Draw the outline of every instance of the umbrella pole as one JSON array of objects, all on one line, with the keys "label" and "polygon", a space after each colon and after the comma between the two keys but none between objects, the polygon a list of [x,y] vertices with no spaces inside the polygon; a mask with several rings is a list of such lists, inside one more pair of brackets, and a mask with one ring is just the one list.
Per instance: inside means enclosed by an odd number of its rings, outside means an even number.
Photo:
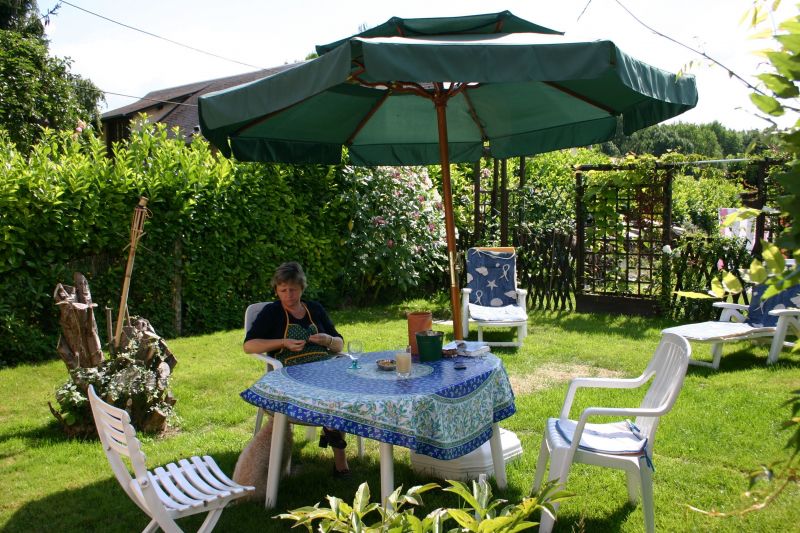
[{"label": "umbrella pole", "polygon": [[453,321],[454,339],[463,340],[463,333],[461,315],[460,292],[458,283],[456,256],[455,226],[454,222],[452,198],[446,115],[447,98],[441,95],[434,99],[437,116],[439,139],[439,146],[443,187],[443,200],[445,213],[446,235],[449,263],[451,308]]}]

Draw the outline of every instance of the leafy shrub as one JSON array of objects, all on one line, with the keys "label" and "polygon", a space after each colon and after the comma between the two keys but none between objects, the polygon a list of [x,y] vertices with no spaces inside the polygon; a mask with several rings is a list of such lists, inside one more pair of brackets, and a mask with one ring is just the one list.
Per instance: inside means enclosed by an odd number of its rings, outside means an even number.
[{"label": "leafy shrub", "polygon": [[[465,532],[512,533],[533,527],[539,524],[527,519],[537,511],[553,514],[553,504],[568,498],[568,494],[556,488],[555,482],[545,483],[538,493],[524,499],[519,504],[503,506],[504,500],[492,499],[491,487],[482,475],[479,481],[473,481],[471,491],[461,482],[448,480],[449,486],[444,491],[455,493],[471,512],[462,507],[457,508],[437,509],[420,519],[408,505],[422,505],[422,493],[440,487],[435,483],[411,487],[405,494],[401,494],[402,487],[398,487],[389,497],[386,507],[370,502],[369,486],[366,482],[360,485],[351,505],[336,497],[328,496],[329,508],[321,508],[318,504],[293,510],[277,517],[295,522],[294,528],[303,524],[310,533],[316,521],[319,531],[386,533],[430,533],[447,531],[451,533]],[[446,522],[454,520],[459,526],[449,529],[444,529]]]}]

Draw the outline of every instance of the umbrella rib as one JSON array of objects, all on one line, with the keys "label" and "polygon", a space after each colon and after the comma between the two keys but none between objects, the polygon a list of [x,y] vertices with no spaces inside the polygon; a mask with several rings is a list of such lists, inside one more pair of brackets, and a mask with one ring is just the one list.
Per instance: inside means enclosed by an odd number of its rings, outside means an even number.
[{"label": "umbrella rib", "polygon": [[479,130],[481,134],[482,140],[484,142],[488,141],[488,137],[485,130],[475,109],[468,92],[464,89],[464,97],[467,103],[469,113]]},{"label": "umbrella rib", "polygon": [[393,91],[387,89],[380,99],[372,106],[368,112],[360,121],[354,130],[344,143],[347,147],[351,146],[355,138],[371,118],[383,104]]},{"label": "umbrella rib", "polygon": [[615,115],[619,114],[616,110],[606,105],[593,100],[579,93],[562,86],[554,82],[545,81],[543,83],[557,90],[583,101],[610,114]]}]

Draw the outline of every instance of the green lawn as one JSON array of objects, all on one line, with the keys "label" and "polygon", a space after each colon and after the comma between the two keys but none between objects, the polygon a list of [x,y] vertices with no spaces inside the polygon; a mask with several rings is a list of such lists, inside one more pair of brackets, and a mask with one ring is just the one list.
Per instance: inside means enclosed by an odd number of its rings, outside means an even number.
[{"label": "green lawn", "polygon": [[[656,438],[654,484],[657,528],[662,531],[787,531],[800,525],[800,490],[795,484],[765,510],[739,519],[709,518],[690,511],[687,504],[706,509],[732,510],[742,506],[750,469],[779,457],[789,435],[779,428],[790,412],[780,404],[800,385],[800,355],[784,353],[778,365],[766,367],[767,347],[743,343],[726,346],[720,372],[691,366],[676,408],[663,419]],[[149,520],[125,495],[116,482],[97,441],[66,441],[46,406],[66,378],[66,369],[59,360],[0,371],[0,529],[7,532],[56,531],[139,531]],[[531,312],[529,336],[521,350],[495,349],[505,364],[517,392],[517,414],[501,424],[519,435],[525,449],[522,458],[508,465],[509,488],[495,495],[514,501],[526,495],[532,483],[543,425],[548,415],[557,417],[570,373],[638,376],[656,347],[664,322],[639,318]],[[163,438],[143,437],[151,467],[191,454],[211,453],[229,474],[251,434],[256,410],[240,399],[239,393],[262,374],[261,363],[241,353],[242,330],[170,341],[169,345],[179,361],[172,381],[178,415],[176,431]],[[226,509],[217,527],[221,531],[287,531],[289,523],[271,518],[278,512],[323,500],[329,493],[349,500],[360,482],[367,479],[374,495],[379,493],[378,450],[375,442],[367,441],[367,458],[355,459],[354,444],[347,448],[354,477],[343,481],[330,477],[330,451],[303,441],[302,427],[296,430],[294,457],[302,463],[300,473],[282,482],[278,509],[269,511],[252,502]],[[572,469],[568,489],[577,495],[561,507],[557,531],[642,531],[642,509],[628,505],[623,472],[580,465]],[[406,305],[331,312],[345,338],[363,338],[369,351],[406,344],[404,310],[426,306],[418,301]],[[621,402],[637,403],[630,391],[594,391],[579,396],[575,408]],[[407,451],[396,449],[396,484],[410,485],[430,481],[415,475],[409,468]],[[426,501],[426,510],[458,504],[454,496],[436,491]],[[696,356],[709,358],[709,346],[694,344]],[[192,518],[180,522],[188,530],[195,530],[201,520]]]}]

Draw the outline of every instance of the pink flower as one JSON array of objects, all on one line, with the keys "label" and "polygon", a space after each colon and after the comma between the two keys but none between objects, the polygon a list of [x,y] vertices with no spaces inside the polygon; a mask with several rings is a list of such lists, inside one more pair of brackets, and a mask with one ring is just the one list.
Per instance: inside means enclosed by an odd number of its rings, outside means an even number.
[{"label": "pink flower", "polygon": [[434,232],[436,228],[435,224],[433,223],[429,223],[428,225],[429,231]]},{"label": "pink flower", "polygon": [[425,200],[425,199],[424,195],[420,195],[419,194],[418,199],[420,202],[424,202]]},{"label": "pink flower", "polygon": [[386,224],[386,220],[381,216],[376,216],[371,219],[372,224],[376,226],[381,226]]},{"label": "pink flower", "polygon": [[718,270],[722,270],[725,268],[725,264],[723,260],[723,259],[720,258],[717,263],[717,266]]},{"label": "pink flower", "polygon": [[394,241],[392,239],[388,239],[386,244],[388,248],[393,248],[394,244]]}]

